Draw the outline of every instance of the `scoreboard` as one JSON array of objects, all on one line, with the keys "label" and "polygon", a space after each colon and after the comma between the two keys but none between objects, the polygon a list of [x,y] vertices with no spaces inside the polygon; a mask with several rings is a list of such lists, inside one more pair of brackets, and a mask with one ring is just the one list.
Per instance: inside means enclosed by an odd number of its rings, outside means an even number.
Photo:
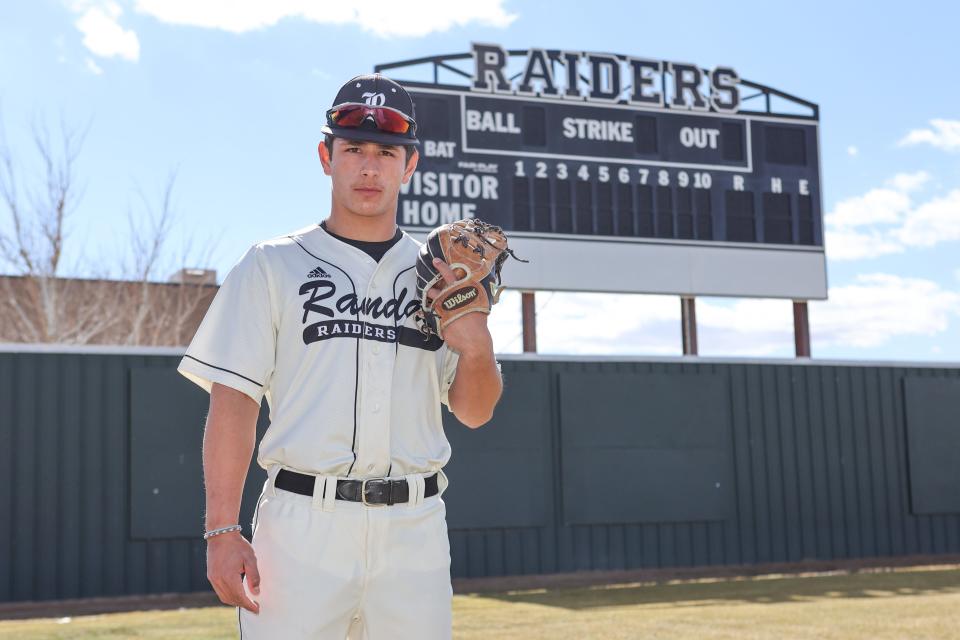
[{"label": "scoreboard", "polygon": [[[437,226],[462,217],[476,217],[505,228],[518,255],[531,260],[530,264],[509,263],[505,283],[526,289],[752,296],[821,299],[826,297],[817,118],[816,105],[740,79],[732,69],[723,68],[718,76],[690,65],[645,60],[630,82],[637,58],[577,53],[577,67],[570,52],[532,50],[509,53],[493,45],[474,45],[470,86],[404,80],[391,72],[400,63],[377,67],[406,86],[414,99],[420,144],[419,168],[401,191],[397,224],[418,236]],[[770,107],[771,99],[792,99],[810,113],[776,113]],[[510,56],[523,58],[523,69],[507,80]],[[560,84],[564,59],[575,72],[566,88]],[[749,110],[744,107],[759,96],[766,110]],[[583,78],[582,69],[593,71],[593,78]]]}]

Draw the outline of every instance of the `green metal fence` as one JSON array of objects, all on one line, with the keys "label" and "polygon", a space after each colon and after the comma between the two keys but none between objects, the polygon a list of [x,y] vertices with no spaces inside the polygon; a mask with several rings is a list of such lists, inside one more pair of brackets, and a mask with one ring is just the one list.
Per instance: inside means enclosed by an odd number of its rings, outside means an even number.
[{"label": "green metal fence", "polygon": [[[505,393],[492,422],[472,431],[445,414],[445,426],[453,447],[447,501],[454,578],[630,568],[743,564],[960,552],[960,366],[771,361],[767,363],[708,359],[612,359],[503,357]],[[180,351],[159,349],[130,352],[106,348],[48,352],[11,348],[0,357],[0,602],[205,590],[200,448],[207,395],[174,372]],[[248,523],[265,474],[251,465],[241,521]],[[267,427],[265,409],[261,414],[259,434]]]}]

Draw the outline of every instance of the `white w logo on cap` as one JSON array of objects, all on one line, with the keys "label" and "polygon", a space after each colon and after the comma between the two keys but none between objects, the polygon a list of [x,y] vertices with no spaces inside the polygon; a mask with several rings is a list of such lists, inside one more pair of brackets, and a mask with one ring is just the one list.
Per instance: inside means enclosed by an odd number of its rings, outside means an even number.
[{"label": "white w logo on cap", "polygon": [[377,93],[365,92],[361,95],[367,105],[374,106],[383,106],[385,103],[385,95],[382,93]]}]

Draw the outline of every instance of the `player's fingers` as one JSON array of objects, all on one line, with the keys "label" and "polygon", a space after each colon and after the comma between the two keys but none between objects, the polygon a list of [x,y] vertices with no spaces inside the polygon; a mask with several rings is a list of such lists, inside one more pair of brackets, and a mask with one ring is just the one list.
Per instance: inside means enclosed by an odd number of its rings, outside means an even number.
[{"label": "player's fingers", "polygon": [[229,581],[229,596],[232,604],[239,606],[254,613],[259,613],[259,605],[247,597],[241,577],[238,575]]},{"label": "player's fingers", "polygon": [[427,291],[426,296],[428,301],[432,303],[437,296],[442,292],[444,287],[442,284],[438,284]]},{"label": "player's fingers", "polygon": [[245,559],[244,566],[244,570],[247,582],[251,592],[255,595],[259,595],[260,579],[257,563],[255,558],[251,553],[251,557]]},{"label": "player's fingers", "polygon": [[448,286],[455,284],[457,280],[456,274],[454,272],[441,258],[433,258],[433,266],[439,271],[447,285]]},{"label": "player's fingers", "polygon": [[220,599],[224,604],[232,606],[241,606],[255,612],[259,608],[247,598],[243,586],[241,574],[232,572],[226,573],[218,571],[208,575],[208,579]]}]

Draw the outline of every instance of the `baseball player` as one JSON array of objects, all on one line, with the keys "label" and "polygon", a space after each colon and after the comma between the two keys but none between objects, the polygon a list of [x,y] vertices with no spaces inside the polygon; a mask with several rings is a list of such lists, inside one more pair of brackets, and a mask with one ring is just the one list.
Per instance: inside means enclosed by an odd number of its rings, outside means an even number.
[{"label": "baseball player", "polygon": [[[448,484],[442,469],[451,454],[441,421],[442,402],[467,426],[477,428],[489,419],[503,389],[484,313],[471,313],[452,322],[441,335],[427,339],[418,327],[415,265],[420,245],[395,224],[400,185],[410,180],[418,160],[413,102],[400,85],[378,74],[355,77],[341,88],[329,112],[319,153],[323,170],[332,180],[331,214],[324,222],[254,245],[229,272],[177,370],[211,393],[203,450],[206,500],[207,575],[222,602],[236,606],[241,639],[435,639],[451,637],[450,556],[442,494]],[[241,536],[238,517],[245,474],[255,443],[255,428],[261,399],[267,397],[271,420],[256,457],[268,475],[254,515],[252,543]],[[439,259],[434,263],[451,285],[455,275]]]}]

